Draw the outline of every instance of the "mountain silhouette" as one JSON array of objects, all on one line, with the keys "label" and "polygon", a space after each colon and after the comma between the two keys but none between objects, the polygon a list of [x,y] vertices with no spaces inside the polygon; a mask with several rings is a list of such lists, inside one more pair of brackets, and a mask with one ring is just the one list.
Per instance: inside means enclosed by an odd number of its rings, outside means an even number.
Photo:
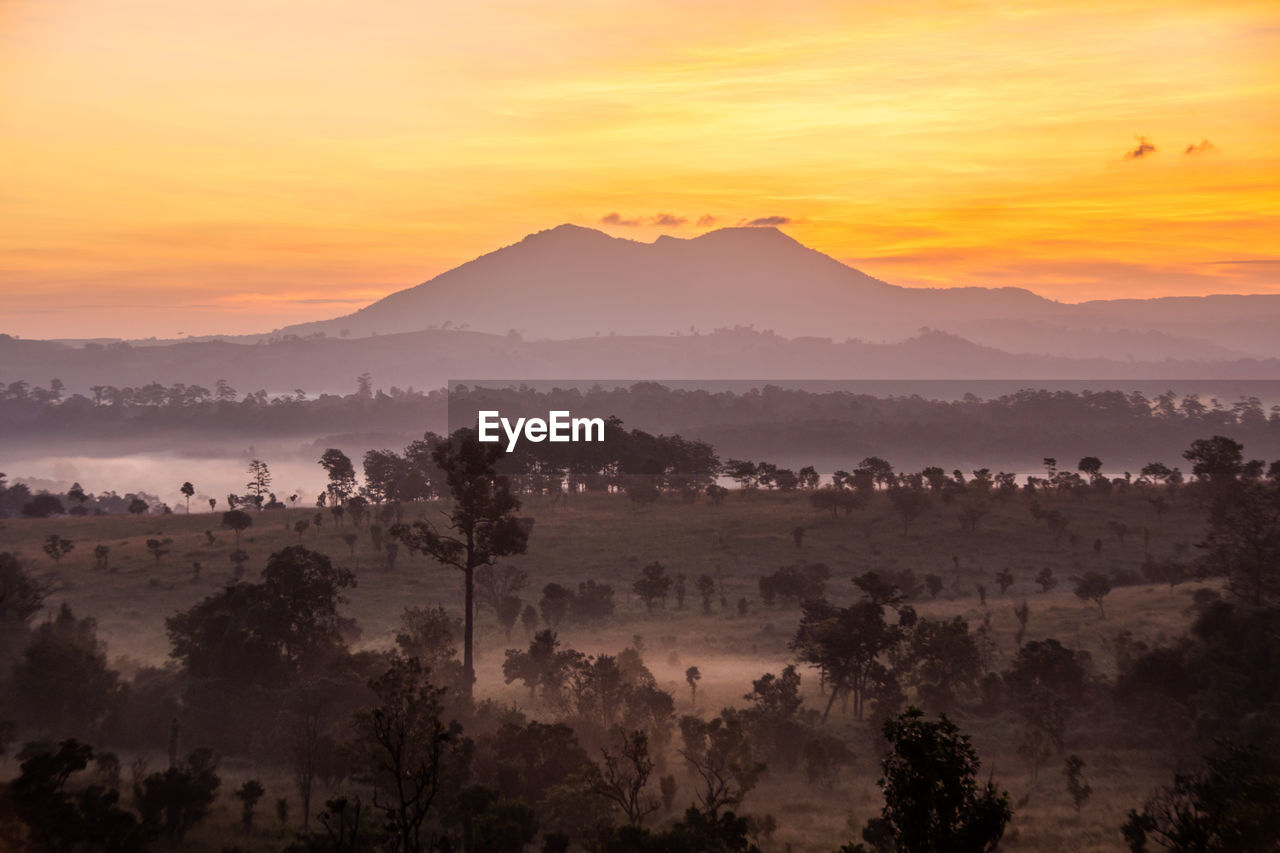
[{"label": "mountain silhouette", "polygon": [[285,327],[274,334],[362,337],[451,328],[498,334],[515,333],[530,340],[566,340],[600,335],[641,336],[700,333],[745,326],[791,338],[812,337],[884,343],[902,341],[928,329],[950,331],[976,343],[1015,353],[1146,361],[1182,360],[1207,361],[1280,356],[1280,337],[1273,334],[1280,317],[1280,296],[1228,296],[1059,303],[1018,287],[905,288],[881,281],[800,243],[773,227],[721,228],[687,240],[663,235],[651,243],[613,237],[595,229],[566,224],[530,235],[340,318]]}]

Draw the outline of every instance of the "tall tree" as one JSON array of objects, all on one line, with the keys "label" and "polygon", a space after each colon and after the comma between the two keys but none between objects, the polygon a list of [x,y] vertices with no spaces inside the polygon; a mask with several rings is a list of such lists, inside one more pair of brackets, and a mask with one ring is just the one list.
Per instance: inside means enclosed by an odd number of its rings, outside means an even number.
[{"label": "tall tree", "polygon": [[498,444],[480,442],[473,430],[460,429],[433,451],[432,458],[444,474],[454,503],[443,530],[426,521],[392,527],[391,534],[413,551],[423,553],[462,572],[464,577],[464,692],[470,697],[475,679],[473,649],[475,598],[475,571],[483,566],[491,566],[501,557],[523,553],[527,546],[528,532],[514,514],[522,505],[512,492],[509,478],[496,474],[495,465],[504,452]]},{"label": "tall tree", "polygon": [[247,470],[250,475],[250,479],[246,486],[247,491],[251,495],[256,506],[261,509],[264,501],[268,493],[272,478],[266,463],[257,459],[252,459]]}]

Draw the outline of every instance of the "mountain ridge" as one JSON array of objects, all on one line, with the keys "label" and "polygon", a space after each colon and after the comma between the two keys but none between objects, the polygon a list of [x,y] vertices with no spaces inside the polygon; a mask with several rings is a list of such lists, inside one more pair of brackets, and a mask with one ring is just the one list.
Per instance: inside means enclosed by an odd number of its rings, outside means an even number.
[{"label": "mountain ridge", "polygon": [[787,337],[820,337],[889,342],[907,339],[923,327],[943,329],[997,349],[1059,356],[1146,360],[1208,360],[1280,356],[1273,323],[1280,323],[1280,296],[1231,294],[1061,303],[1022,287],[907,288],[883,281],[803,244],[776,227],[727,227],[686,238],[662,235],[650,242],[613,236],[594,228],[565,223],[531,234],[341,317],[283,327],[272,334],[351,336],[398,333],[433,328],[464,328],[501,334],[511,332],[535,340],[561,340],[597,335],[644,336],[743,327],[765,328]]}]

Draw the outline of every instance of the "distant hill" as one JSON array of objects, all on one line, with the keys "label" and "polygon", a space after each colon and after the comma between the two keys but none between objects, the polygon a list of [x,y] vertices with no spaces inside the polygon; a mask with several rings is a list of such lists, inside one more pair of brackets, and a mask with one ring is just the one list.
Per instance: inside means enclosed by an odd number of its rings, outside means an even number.
[{"label": "distant hill", "polygon": [[1039,380],[1062,379],[1271,379],[1280,377],[1280,360],[1168,361],[1154,362],[1016,355],[941,332],[926,332],[895,343],[834,342],[813,337],[792,339],[746,330],[705,335],[603,336],[556,341],[528,341],[515,336],[437,330],[356,338],[285,337],[269,342],[204,341],[134,346],[122,343],[77,347],[53,342],[20,340],[0,335],[0,383],[21,380],[42,384],[59,377],[71,391],[85,391],[94,385],[139,386],[150,382],[195,384],[210,388],[222,378],[243,392],[261,388],[272,392],[351,392],[358,374],[369,371],[379,387],[430,389],[444,386],[450,380],[501,379],[980,379]]},{"label": "distant hill", "polygon": [[1057,303],[1020,288],[903,288],[881,281],[801,244],[775,228],[724,228],[688,240],[664,236],[651,243],[615,238],[597,230],[562,224],[480,257],[414,287],[394,293],[345,317],[281,328],[277,334],[359,337],[458,327],[499,335],[512,331],[532,340],[566,340],[600,335],[651,336],[751,327],[789,337],[824,337],[839,342],[852,338],[878,343],[901,341],[927,328],[955,333],[973,342],[1015,353],[1146,361],[1217,361],[1253,357],[1280,357],[1280,295],[1220,296]]}]

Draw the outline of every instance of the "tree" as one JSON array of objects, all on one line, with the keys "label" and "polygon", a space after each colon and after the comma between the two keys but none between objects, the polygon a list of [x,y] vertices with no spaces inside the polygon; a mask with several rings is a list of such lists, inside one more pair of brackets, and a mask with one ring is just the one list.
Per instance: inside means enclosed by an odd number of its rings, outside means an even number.
[{"label": "tree", "polygon": [[7,552],[0,552],[0,672],[7,673],[27,641],[28,627],[31,618],[43,608],[45,590],[27,574],[14,556]]},{"label": "tree", "polygon": [[970,740],[943,714],[936,723],[924,719],[923,711],[913,707],[884,723],[884,735],[892,750],[882,762],[883,777],[878,781],[885,801],[880,818],[871,821],[863,832],[864,840],[885,839],[889,849],[901,853],[983,853],[994,850],[1012,816],[1007,792],[998,792],[992,781],[980,786],[976,778],[980,763]]},{"label": "tree", "polygon": [[691,691],[691,708],[696,708],[696,699],[697,683],[701,680],[702,676],[698,667],[694,666],[690,666],[685,673],[686,680],[690,687]]},{"label": "tree", "polygon": [[265,789],[257,779],[250,779],[234,792],[234,796],[241,802],[242,809],[241,820],[242,825],[246,831],[251,830],[255,810],[257,803],[265,793]]},{"label": "tree", "polygon": [[544,586],[539,606],[543,621],[553,628],[558,627],[566,615],[573,600],[573,592],[559,583],[552,582]]},{"label": "tree", "polygon": [[181,486],[179,490],[186,500],[186,509],[188,516],[190,513],[190,498],[195,494],[195,489],[192,483],[188,482],[184,482]]},{"label": "tree", "polygon": [[491,609],[498,614],[504,600],[517,594],[526,587],[528,580],[527,572],[515,566],[505,564],[500,566],[484,565],[478,568],[475,576],[477,601],[480,605]]},{"label": "tree", "polygon": [[895,510],[903,520],[903,536],[907,537],[910,523],[920,516],[929,505],[930,501],[928,495],[923,491],[908,487],[897,487],[889,490],[889,498]]},{"label": "tree", "polygon": [[114,853],[125,853],[145,849],[148,834],[131,813],[119,807],[119,794],[113,788],[96,783],[85,785],[77,783],[74,791],[68,789],[72,777],[86,769],[93,756],[93,748],[72,738],[56,745],[46,742],[28,743],[19,754],[21,772],[8,786],[8,805],[25,826],[34,850],[71,850],[90,849]]},{"label": "tree", "polygon": [[344,635],[354,624],[337,611],[346,600],[341,591],[355,585],[354,575],[348,570],[334,567],[327,556],[295,544],[271,555],[259,583],[235,583],[165,621],[171,644],[170,656],[182,662],[190,675],[196,678],[219,678],[247,684],[276,685],[302,672],[314,670],[345,648]]},{"label": "tree", "polygon": [[91,618],[78,619],[64,602],[53,619],[37,626],[12,673],[13,698],[23,718],[48,730],[83,733],[93,733],[113,708],[120,692],[119,673],[108,667],[105,644],[98,639],[96,621]]},{"label": "tree", "polygon": [[397,525],[391,529],[391,534],[413,551],[424,553],[463,572],[465,589],[464,610],[464,693],[470,697],[475,678],[473,656],[475,572],[480,566],[493,565],[500,557],[523,553],[527,546],[528,532],[515,515],[521,504],[512,492],[509,479],[496,473],[493,467],[502,453],[498,444],[481,444],[472,430],[463,429],[456,431],[447,443],[441,443],[432,453],[433,460],[443,473],[455,504],[448,516],[447,533],[424,521],[415,522],[413,526]]},{"label": "tree", "polygon": [[1024,600],[1013,608],[1014,614],[1019,626],[1015,637],[1017,646],[1021,647],[1024,639],[1031,611],[1028,603]]},{"label": "tree", "polygon": [[666,572],[666,568],[659,562],[655,562],[643,567],[641,576],[633,585],[633,590],[644,602],[648,611],[652,612],[659,601],[664,602],[673,582]]},{"label": "tree", "polygon": [[80,516],[88,514],[85,505],[90,497],[84,490],[80,483],[76,482],[72,486],[67,493],[67,497],[76,502],[76,506],[72,508],[70,514]]},{"label": "tree", "polygon": [[655,765],[649,754],[648,737],[643,731],[618,732],[621,743],[616,753],[602,746],[603,768],[598,768],[592,787],[594,792],[616,804],[623,810],[629,825],[640,826],[646,816],[658,810],[661,804],[660,800],[646,795],[645,790]]},{"label": "tree", "polygon": [[1255,747],[1225,744],[1216,755],[1209,757],[1201,770],[1176,774],[1172,784],[1158,791],[1138,810],[1131,810],[1121,830],[1132,853],[1147,853],[1150,841],[1174,853],[1199,853],[1203,851],[1239,851],[1246,853],[1274,851],[1280,841],[1280,811],[1274,807],[1280,799],[1280,774],[1275,757]]},{"label": "tree", "polygon": [[23,516],[34,518],[46,518],[56,515],[61,515],[66,512],[60,499],[53,495],[43,493],[35,496],[21,506],[21,512]]},{"label": "tree", "polygon": [[516,622],[520,619],[524,605],[521,599],[513,595],[507,595],[500,601],[497,611],[497,617],[504,630],[505,638],[509,643]]},{"label": "tree", "polygon": [[1078,814],[1091,795],[1092,789],[1083,775],[1083,770],[1085,763],[1079,756],[1072,754],[1065,759],[1063,773],[1075,809]]},{"label": "tree", "polygon": [[167,538],[162,540],[160,539],[148,538],[145,543],[147,550],[154,558],[159,565],[160,560],[170,552],[164,547],[173,541]]},{"label": "tree", "polygon": [[1189,449],[1183,453],[1183,457],[1193,465],[1192,472],[1195,477],[1216,486],[1238,479],[1243,467],[1243,445],[1229,438],[1222,436],[1214,436],[1210,439],[1200,439],[1193,441]]},{"label": "tree", "polygon": [[1004,675],[1004,682],[1018,711],[1029,725],[1043,731],[1059,752],[1063,751],[1066,727],[1073,705],[1079,702],[1085,689],[1087,656],[1062,646],[1056,639],[1029,642],[1020,648],[1009,671]]},{"label": "tree", "polygon": [[1041,588],[1041,593],[1046,593],[1052,589],[1057,585],[1057,581],[1051,568],[1045,567],[1038,573],[1035,581]]},{"label": "tree", "polygon": [[75,547],[73,542],[67,539],[61,537],[57,534],[50,534],[45,538],[42,548],[45,554],[55,561],[55,564],[60,564],[61,559],[72,551]]},{"label": "tree", "polygon": [[373,803],[382,813],[396,850],[406,853],[421,853],[425,848],[421,830],[442,788],[451,781],[452,766],[467,749],[457,722],[445,723],[441,720],[443,689],[432,684],[417,659],[392,657],[390,669],[368,683],[378,702],[373,708],[356,714],[353,723],[365,773],[374,790]]},{"label": "tree", "polygon": [[240,550],[240,535],[242,531],[249,528],[253,523],[253,518],[247,513],[241,510],[233,509],[223,513],[221,525],[234,531],[236,538],[236,550]]},{"label": "tree", "polygon": [[704,614],[710,614],[712,598],[715,592],[715,580],[709,574],[702,574],[697,580],[695,584],[702,599],[702,606]]},{"label": "tree", "polygon": [[880,686],[887,682],[890,675],[878,658],[899,642],[901,635],[900,629],[885,622],[883,606],[871,600],[860,601],[844,608],[837,608],[822,599],[802,603],[803,617],[790,646],[799,660],[819,668],[831,691],[823,716],[824,723],[835,701],[842,697],[852,697],[855,716],[862,720],[865,700]]},{"label": "tree", "polygon": [[460,679],[460,666],[457,660],[457,639],[461,629],[460,621],[441,606],[432,608],[412,607],[406,608],[401,615],[400,627],[395,636],[396,643],[403,657],[417,659],[425,669],[432,673],[435,683],[444,686],[457,683]]},{"label": "tree", "polygon": [[251,495],[256,506],[261,509],[269,490],[272,478],[266,463],[257,459],[252,459],[247,470],[250,475],[250,479],[246,486],[247,492]]},{"label": "tree", "polygon": [[1225,576],[1232,595],[1256,605],[1263,605],[1280,594],[1280,485],[1269,483],[1241,483],[1220,491],[1211,505],[1207,537],[1199,546],[1205,551],[1201,564],[1209,573]]},{"label": "tree", "polygon": [[979,647],[965,620],[957,616],[950,620],[921,619],[911,632],[905,647],[902,664],[909,671],[923,701],[940,710],[952,707],[958,692],[972,688],[982,674],[982,665]]},{"label": "tree", "polygon": [[560,651],[556,633],[549,628],[536,632],[527,652],[512,649],[506,650],[503,668],[504,681],[509,684],[517,680],[523,681],[530,691],[531,699],[541,690],[544,699],[553,699],[566,681],[569,668],[583,658],[581,653],[571,650]]},{"label": "tree", "polygon": [[181,845],[188,831],[207,815],[221,781],[217,773],[218,758],[210,749],[200,748],[193,751],[182,761],[177,762],[165,771],[151,774],[135,786],[134,797],[145,825],[160,830],[169,838]]},{"label": "tree", "polygon": [[766,768],[764,763],[756,761],[739,715],[729,709],[707,722],[689,714],[680,719],[680,728],[683,745],[678,751],[701,781],[701,786],[694,792],[702,811],[711,816],[717,816],[721,808],[735,806],[755,787]]},{"label": "tree", "polygon": [[1088,572],[1076,579],[1074,594],[1083,601],[1092,601],[1098,606],[1101,617],[1105,618],[1105,613],[1102,602],[1112,589],[1112,584],[1110,578],[1103,574],[1096,572]]}]

